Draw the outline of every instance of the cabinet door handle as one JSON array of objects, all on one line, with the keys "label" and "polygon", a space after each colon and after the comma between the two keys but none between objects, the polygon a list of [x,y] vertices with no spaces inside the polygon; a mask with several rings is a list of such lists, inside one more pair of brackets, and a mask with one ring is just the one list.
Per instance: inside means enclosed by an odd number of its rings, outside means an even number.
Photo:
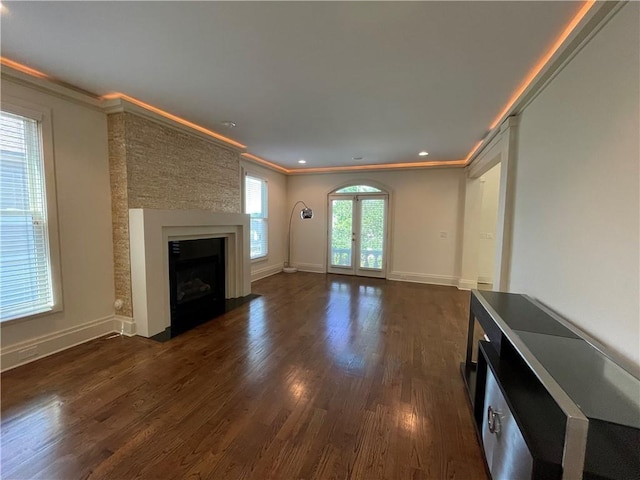
[{"label": "cabinet door handle", "polygon": [[487,420],[488,428],[490,433],[500,433],[500,426],[501,428],[500,419],[500,412],[493,409],[492,406],[489,406],[487,412]]}]

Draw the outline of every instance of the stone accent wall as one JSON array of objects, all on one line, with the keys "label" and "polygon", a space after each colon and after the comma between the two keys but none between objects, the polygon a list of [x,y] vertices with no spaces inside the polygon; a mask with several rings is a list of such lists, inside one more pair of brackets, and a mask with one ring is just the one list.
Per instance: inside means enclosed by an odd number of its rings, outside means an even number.
[{"label": "stone accent wall", "polygon": [[123,307],[117,311],[118,315],[133,317],[131,292],[128,209],[133,208],[176,209],[199,209],[219,213],[241,213],[240,155],[237,151],[223,147],[206,139],[129,112],[121,112],[108,115],[110,168],[112,197],[115,285],[116,298],[123,300]]},{"label": "stone accent wall", "polygon": [[128,174],[129,208],[182,209],[200,209],[223,213],[241,213],[240,166],[239,154],[195,136],[129,113],[125,113]]},{"label": "stone accent wall", "polygon": [[112,229],[114,252],[115,297],[123,301],[123,307],[117,311],[117,314],[129,317],[133,317],[132,306],[130,262],[129,229],[128,211],[129,207],[128,198],[127,166],[125,132],[125,113],[119,113],[108,116],[108,135],[112,212]]}]

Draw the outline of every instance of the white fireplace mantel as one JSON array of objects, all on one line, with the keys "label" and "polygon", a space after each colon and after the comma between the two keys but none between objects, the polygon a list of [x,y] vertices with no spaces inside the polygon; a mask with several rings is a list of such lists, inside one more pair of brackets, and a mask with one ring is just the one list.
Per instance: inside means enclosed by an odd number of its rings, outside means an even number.
[{"label": "white fireplace mantel", "polygon": [[251,294],[250,257],[249,235],[250,229],[249,216],[245,214],[215,213],[199,210],[177,210],[129,209],[129,218],[131,277],[133,313],[137,334],[146,337],[151,337],[165,330],[170,324],[169,267],[168,242],[172,240],[183,240],[205,238],[225,238],[226,274],[226,298],[236,298]]}]

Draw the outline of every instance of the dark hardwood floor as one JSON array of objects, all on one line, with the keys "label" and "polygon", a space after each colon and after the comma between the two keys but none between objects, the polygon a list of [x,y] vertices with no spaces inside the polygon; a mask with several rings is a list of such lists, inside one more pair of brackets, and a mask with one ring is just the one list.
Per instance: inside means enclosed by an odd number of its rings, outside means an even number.
[{"label": "dark hardwood floor", "polygon": [[263,296],[164,344],[135,336],[102,338],[2,374],[1,447],[2,479],[109,479],[234,478],[487,479],[459,369],[465,345],[469,293],[452,288],[329,275],[299,273],[278,275],[253,283],[252,290]]}]

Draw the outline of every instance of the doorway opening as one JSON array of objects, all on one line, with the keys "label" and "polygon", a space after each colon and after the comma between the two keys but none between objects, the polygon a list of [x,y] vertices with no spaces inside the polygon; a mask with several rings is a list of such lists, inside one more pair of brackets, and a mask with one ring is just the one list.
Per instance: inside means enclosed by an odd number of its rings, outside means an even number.
[{"label": "doorway opening", "polygon": [[478,275],[477,279],[478,289],[485,290],[493,290],[495,265],[496,261],[496,237],[498,217],[499,195],[501,168],[501,164],[499,163],[480,177],[481,189],[481,204],[479,226],[478,263]]},{"label": "doorway opening", "polygon": [[364,184],[356,184],[338,189],[329,194],[328,237],[328,259],[327,272],[332,273],[382,278],[386,278],[388,213],[389,193],[379,188]]}]

